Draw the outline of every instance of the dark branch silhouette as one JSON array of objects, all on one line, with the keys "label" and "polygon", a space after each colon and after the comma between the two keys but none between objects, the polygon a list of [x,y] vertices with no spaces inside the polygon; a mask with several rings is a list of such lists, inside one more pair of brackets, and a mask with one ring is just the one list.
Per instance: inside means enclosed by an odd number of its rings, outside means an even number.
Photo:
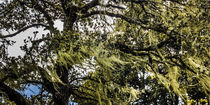
[{"label": "dark branch silhouette", "polygon": [[30,28],[35,27],[41,26],[47,28],[49,27],[43,24],[33,24],[28,26],[27,26],[23,28],[12,34],[6,35],[2,35],[1,34],[0,39],[4,39],[9,37],[13,37],[26,30]]}]

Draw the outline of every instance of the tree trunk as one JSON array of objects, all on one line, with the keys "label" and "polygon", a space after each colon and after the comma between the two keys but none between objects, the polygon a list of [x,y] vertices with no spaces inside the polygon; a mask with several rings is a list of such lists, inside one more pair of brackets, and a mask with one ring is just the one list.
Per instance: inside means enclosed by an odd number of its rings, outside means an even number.
[{"label": "tree trunk", "polygon": [[53,93],[53,100],[55,105],[68,105],[69,98],[71,94],[70,89],[68,85],[69,85],[69,79],[68,81],[69,75],[69,70],[73,69],[72,68],[71,64],[70,66],[69,64],[68,68],[64,67],[65,66],[60,66],[58,63],[55,67],[57,75],[61,78],[60,79],[63,83],[64,84],[60,83],[56,83],[54,87],[56,89],[54,89],[55,91]]},{"label": "tree trunk", "polygon": [[[72,65],[67,65],[68,68],[64,67],[66,66],[61,66],[58,64],[57,63],[55,70],[56,68],[56,72],[60,78],[60,80],[65,84],[58,83],[57,82],[55,87],[54,87],[56,91],[54,92],[53,93],[53,97],[54,105],[68,105],[70,95],[72,94],[71,89],[68,85],[69,85],[69,70],[73,69],[72,68]],[[77,7],[72,5],[73,6],[68,7],[68,6],[64,0],[62,3],[62,4],[65,15],[64,22],[63,31],[64,33],[62,34],[69,34],[71,40],[72,35],[71,35],[74,31],[73,26],[77,18]]]},{"label": "tree trunk", "polygon": [[78,13],[77,7],[73,6],[70,7],[65,9],[65,13],[64,24],[64,29],[63,30],[64,32],[73,31],[73,26],[77,18],[77,11]]}]

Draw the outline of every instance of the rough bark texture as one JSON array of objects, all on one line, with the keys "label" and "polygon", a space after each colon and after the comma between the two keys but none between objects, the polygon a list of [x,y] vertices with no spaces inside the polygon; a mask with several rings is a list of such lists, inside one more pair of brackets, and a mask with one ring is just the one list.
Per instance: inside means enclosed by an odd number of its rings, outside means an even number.
[{"label": "rough bark texture", "polygon": [[69,67],[68,69],[65,67],[57,65],[56,67],[56,71],[58,75],[60,78],[60,79],[64,84],[59,83],[55,84],[57,85],[57,88],[54,90],[58,90],[53,92],[53,96],[54,104],[57,105],[68,105],[69,98],[72,93],[71,93],[69,85],[68,87],[69,82],[68,78],[69,74],[68,75],[69,70],[73,67]]}]

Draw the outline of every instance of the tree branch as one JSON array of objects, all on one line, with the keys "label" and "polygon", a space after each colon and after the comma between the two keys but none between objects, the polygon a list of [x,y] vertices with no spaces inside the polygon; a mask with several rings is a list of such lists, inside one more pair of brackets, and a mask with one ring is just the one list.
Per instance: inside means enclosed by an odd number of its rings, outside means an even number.
[{"label": "tree branch", "polygon": [[176,56],[169,56],[165,58],[170,59],[172,60],[173,58],[177,60],[181,63],[182,66],[180,67],[188,69],[190,71],[195,74],[198,74],[196,72],[187,65],[185,63],[179,56],[175,55]]},{"label": "tree branch", "polygon": [[148,2],[150,0],[122,0],[125,2],[129,2],[133,3],[140,4],[143,2]]},{"label": "tree branch", "polygon": [[81,12],[84,13],[86,13],[89,9],[94,7],[98,5],[99,5],[99,0],[94,0],[92,1],[81,8]]},{"label": "tree branch", "polygon": [[144,48],[131,48],[128,46],[124,44],[118,43],[117,43],[113,46],[116,46],[114,47],[125,53],[129,53],[135,56],[139,56],[150,55],[147,53],[143,52],[139,53],[134,51],[153,51],[157,49],[155,48],[161,48],[167,44],[173,41],[173,39],[169,38],[170,39],[166,39],[166,40],[161,42],[155,46],[151,46]]},{"label": "tree branch", "polygon": [[49,28],[53,29],[51,30],[55,29],[53,25],[54,25],[54,23],[52,19],[52,18],[47,11],[46,12],[44,8],[41,8],[43,7],[39,5],[37,0],[36,1],[32,0],[32,4],[31,2],[32,6],[29,6],[27,2],[19,0],[17,1],[25,5],[30,8],[33,8],[42,13],[47,20],[48,24],[49,24]]},{"label": "tree branch", "polygon": [[143,52],[139,53],[134,51],[136,50],[132,49],[126,45],[120,43],[116,43],[115,45],[114,43],[114,47],[125,53],[131,54],[135,56],[142,56],[149,55],[149,54],[145,52]]},{"label": "tree branch", "polygon": [[141,23],[145,23],[144,22],[140,20],[138,21],[135,20],[124,16],[124,15],[112,13],[107,11],[94,11],[87,13],[82,16],[81,18],[85,18],[95,15],[100,15],[98,14],[110,16],[111,17],[120,18],[130,23],[141,25],[143,24]]},{"label": "tree branch", "polygon": [[[84,93],[86,92],[81,92],[77,90],[73,91],[72,94],[76,96],[78,98],[82,100],[82,99],[87,100],[91,100],[97,102],[98,102],[98,100],[94,98],[94,96],[90,94]],[[86,98],[85,96],[81,96],[83,95],[86,94]],[[78,92],[75,92],[76,91]],[[78,95],[78,93],[79,93],[79,94]],[[88,96],[89,96],[89,97],[88,98]]]},{"label": "tree branch", "polygon": [[22,32],[28,29],[33,27],[42,26],[47,28],[49,27],[43,24],[33,24],[28,26],[27,26],[23,28],[12,34],[6,35],[0,35],[0,39],[4,39],[9,37],[13,37]]},{"label": "tree branch", "polygon": [[159,43],[155,46],[150,46],[146,48],[139,48],[133,49],[136,51],[153,51],[157,49],[155,48],[161,48],[165,45],[175,40],[172,39],[174,38],[170,38],[168,39],[167,39]]},{"label": "tree branch", "polygon": [[[18,74],[17,74],[11,71],[15,71],[11,69],[14,69],[12,68],[3,68],[4,71],[7,71],[7,74],[3,77],[2,78],[1,80],[0,78],[0,82],[3,82],[10,78],[11,79],[15,80],[16,79],[20,78],[26,74],[28,74],[32,72],[33,70],[25,68],[21,71],[18,71]],[[28,67],[33,67],[34,63],[33,65],[29,64],[28,63]],[[25,61],[24,63],[27,65]]]},{"label": "tree branch", "polygon": [[110,7],[120,9],[126,9],[123,7],[110,4],[107,5],[104,6],[106,7]]},{"label": "tree branch", "polygon": [[141,19],[136,20],[132,19],[121,14],[112,13],[107,11],[94,11],[87,13],[81,16],[80,18],[85,18],[95,15],[104,15],[112,17],[119,18],[128,22],[132,24],[140,25],[141,27],[141,28],[149,30],[150,29],[157,32],[166,34],[166,35],[170,36],[170,33],[167,33],[167,32],[166,28],[162,27],[160,26],[162,25],[157,25],[156,27],[152,27],[146,26],[148,22],[147,21],[139,20]]},{"label": "tree branch", "polygon": [[6,94],[10,101],[14,101],[17,105],[29,105],[26,99],[19,93],[5,84],[1,82],[0,83],[0,91],[1,91]]},{"label": "tree branch", "polygon": [[31,5],[34,5],[34,8],[42,13],[43,13],[44,17],[46,18],[49,25],[49,26],[52,30],[55,29],[53,25],[54,25],[54,23],[52,19],[52,18],[47,11],[46,12],[44,8],[41,7],[43,6],[40,6],[37,2],[33,1],[32,2],[33,4]]}]

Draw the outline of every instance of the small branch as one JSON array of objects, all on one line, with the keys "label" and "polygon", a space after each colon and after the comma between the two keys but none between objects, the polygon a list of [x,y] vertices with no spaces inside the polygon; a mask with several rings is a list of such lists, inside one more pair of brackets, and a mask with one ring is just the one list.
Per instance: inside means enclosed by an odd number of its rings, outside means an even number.
[{"label": "small branch", "polygon": [[140,4],[144,2],[149,2],[149,0],[122,0],[125,2],[129,2],[133,3]]},{"label": "small branch", "polygon": [[105,5],[105,7],[110,7],[120,9],[126,9],[124,7],[112,5],[113,4],[107,4],[109,5]]},{"label": "small branch", "polygon": [[[91,100],[97,102],[99,101],[97,100],[93,97],[96,97],[90,94],[84,93],[86,92],[81,92],[77,90],[76,91],[78,92],[72,91],[72,94],[81,99],[87,100]],[[88,96],[89,94],[89,97],[81,96],[84,95]],[[80,94],[77,94],[78,93]]]},{"label": "small branch", "polygon": [[162,27],[160,26],[162,25],[157,25],[156,27],[152,27],[146,26],[148,22],[140,20],[141,19],[135,20],[133,19],[125,16],[121,14],[112,13],[107,11],[93,11],[88,13],[87,13],[80,17],[83,18],[87,18],[94,15],[104,15],[112,17],[119,18],[128,22],[129,23],[139,25],[141,26],[141,28],[149,30],[151,30],[161,33],[165,34],[169,36],[170,36],[169,32],[168,34],[166,28]]},{"label": "small branch", "polygon": [[106,15],[111,17],[120,18],[130,23],[139,24],[137,25],[142,25],[143,22],[144,24],[144,22],[140,20],[138,21],[135,20],[124,16],[124,15],[112,13],[107,11],[92,11],[92,12],[84,14],[81,18],[85,18],[95,15],[100,15],[98,14]]},{"label": "small branch", "polygon": [[38,26],[42,26],[47,28],[49,27],[43,24],[33,24],[29,26],[27,26],[25,27],[12,34],[2,36],[4,35],[2,35],[1,34],[0,39],[4,39],[9,37],[13,37],[22,32],[30,28]]},{"label": "small branch", "polygon": [[30,8],[33,8],[38,11],[42,13],[47,20],[47,21],[49,25],[49,27],[51,30],[55,29],[53,25],[54,25],[54,23],[51,16],[50,15],[43,7],[39,5],[37,1],[32,0],[31,4],[33,5],[31,6],[29,6],[27,2],[19,0],[17,1],[21,3],[24,5],[25,5]]},{"label": "small branch", "polygon": [[172,60],[173,58],[177,60],[181,63],[182,66],[180,67],[188,69],[190,71],[195,74],[198,74],[196,72],[184,63],[184,62],[180,57],[176,56],[169,56],[165,58],[170,59]]},{"label": "small branch", "polygon": [[79,80],[83,80],[85,78],[83,77],[79,78],[73,78],[69,81],[69,85],[70,84],[75,81]]},{"label": "small branch", "polygon": [[41,43],[43,41],[49,40],[51,38],[46,37],[44,38],[43,38],[31,41],[33,45],[34,44]]},{"label": "small branch", "polygon": [[135,52],[135,50],[128,47],[128,46],[118,43],[117,43],[113,46],[116,46],[114,47],[125,53],[131,54],[135,56],[146,56],[147,55],[148,57],[149,54],[145,52],[140,52],[142,53]]},{"label": "small branch", "polygon": [[173,39],[171,38],[167,39],[166,40],[159,43],[155,46],[150,46],[146,48],[139,48],[133,50],[137,51],[153,51],[157,49],[155,48],[161,48],[165,45],[173,41]]},{"label": "small branch", "polygon": [[90,9],[98,5],[99,5],[99,0],[94,0],[92,1],[81,8],[81,12],[84,13],[85,13]]},{"label": "small branch", "polygon": [[161,48],[172,41],[174,41],[172,39],[168,39],[166,40],[161,42],[155,46],[151,46],[144,48],[133,48],[133,49],[126,45],[119,43],[114,44],[114,47],[125,53],[129,53],[135,56],[145,56],[145,55],[149,56],[149,54],[145,52],[140,52],[142,53],[138,52],[135,51],[155,51],[157,47],[158,48]]},{"label": "small branch", "polygon": [[61,10],[60,5],[56,5],[56,3],[48,1],[49,0],[40,0],[44,3],[47,4],[52,7],[58,9],[56,10],[62,11],[62,8]]},{"label": "small branch", "polygon": [[45,18],[46,18],[49,25],[49,28],[53,30],[54,29],[55,29],[53,25],[54,25],[54,23],[51,16],[50,15],[43,7],[38,4],[38,1],[34,1],[32,0],[32,4],[35,9],[43,14]]}]

